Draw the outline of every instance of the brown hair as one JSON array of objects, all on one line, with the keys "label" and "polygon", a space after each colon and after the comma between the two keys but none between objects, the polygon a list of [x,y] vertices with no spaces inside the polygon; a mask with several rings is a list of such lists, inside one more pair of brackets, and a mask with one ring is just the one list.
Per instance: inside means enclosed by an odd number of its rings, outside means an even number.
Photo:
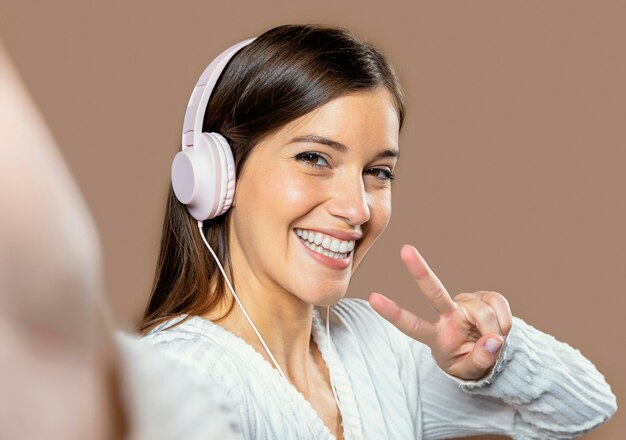
[{"label": "brown hair", "polygon": [[[401,129],[405,113],[404,94],[396,75],[381,53],[372,45],[359,39],[346,29],[313,25],[284,25],[269,30],[234,55],[225,68],[212,93],[203,122],[203,132],[219,132],[228,140],[234,156],[237,172],[241,170],[252,149],[264,138],[290,122],[334,99],[349,93],[372,90],[380,86],[386,87],[394,98]],[[161,246],[150,300],[140,326],[140,331],[144,333],[156,325],[179,314],[201,315],[215,308],[224,296],[226,289],[217,265],[204,245],[198,232],[196,221],[176,198],[170,185],[162,233]],[[229,211],[220,216],[204,222],[203,229],[207,240],[224,266],[231,279],[228,233]]]}]

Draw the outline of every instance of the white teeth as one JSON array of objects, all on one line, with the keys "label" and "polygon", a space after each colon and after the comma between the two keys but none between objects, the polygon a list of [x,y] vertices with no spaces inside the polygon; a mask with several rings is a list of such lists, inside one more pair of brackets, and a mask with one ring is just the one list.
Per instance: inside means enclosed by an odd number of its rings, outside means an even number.
[{"label": "white teeth", "polygon": [[320,246],[317,246],[305,240],[304,244],[308,247],[317,252],[323,255],[330,257],[334,259],[343,259],[347,258],[348,254],[346,253],[338,253],[329,251],[325,249]]},{"label": "white teeth", "polygon": [[[314,251],[331,258],[336,259],[346,259],[350,248],[354,249],[354,241],[346,241],[335,239],[331,239],[327,236],[323,235],[324,239],[320,240],[321,244],[316,244],[311,241],[318,241],[318,233],[308,232],[308,239],[304,239],[307,235],[307,231],[296,229],[296,234],[303,239],[305,245]],[[331,244],[325,242],[329,240]],[[324,245],[328,245],[329,249]],[[346,248],[342,251],[340,250]]]},{"label": "white teeth", "polygon": [[331,241],[332,239],[330,237],[326,236],[324,236],[322,244],[323,247],[327,249],[331,249],[330,246]]},{"label": "white teeth", "polygon": [[319,232],[315,232],[302,229],[295,229],[296,233],[304,242],[308,247],[317,252],[330,257],[338,259],[343,259],[347,258],[347,253],[352,251],[355,246],[355,240],[345,241]]},{"label": "white teeth", "polygon": [[320,245],[323,241],[323,238],[321,233],[317,232],[315,235],[314,241],[316,245]]},{"label": "white teeth", "polygon": [[349,243],[345,241],[342,241],[339,247],[340,248],[335,250],[337,251],[337,250],[341,253],[345,253],[347,250]]}]

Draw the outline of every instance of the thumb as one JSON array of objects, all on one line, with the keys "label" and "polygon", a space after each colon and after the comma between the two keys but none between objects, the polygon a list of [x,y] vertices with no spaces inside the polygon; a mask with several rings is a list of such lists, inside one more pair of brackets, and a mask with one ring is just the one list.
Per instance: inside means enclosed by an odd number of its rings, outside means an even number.
[{"label": "thumb", "polygon": [[480,379],[496,362],[504,342],[503,336],[493,333],[489,333],[482,336],[474,345],[473,349],[463,362],[463,364],[460,369],[462,370],[466,379]]}]

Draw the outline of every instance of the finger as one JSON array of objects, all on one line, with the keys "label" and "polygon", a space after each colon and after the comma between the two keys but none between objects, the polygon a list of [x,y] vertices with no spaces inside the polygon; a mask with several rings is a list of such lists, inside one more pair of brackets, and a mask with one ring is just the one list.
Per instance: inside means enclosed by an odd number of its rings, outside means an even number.
[{"label": "finger", "polygon": [[461,361],[455,365],[452,374],[465,379],[481,379],[486,373],[496,362],[504,342],[503,338],[499,335],[495,334],[487,334],[480,338],[475,344],[471,352]]},{"label": "finger", "polygon": [[401,250],[401,257],[407,268],[418,284],[420,288],[433,307],[440,315],[447,314],[453,311],[458,307],[452,299],[442,283],[439,279],[429,267],[423,258],[413,246],[408,245],[404,245]]},{"label": "finger", "polygon": [[458,303],[462,303],[470,301],[474,301],[478,299],[489,305],[494,311],[496,315],[501,331],[500,335],[504,336],[508,335],[512,326],[512,315],[509,304],[505,297],[498,292],[488,291],[478,291],[471,293],[462,293],[458,294],[454,297],[454,301]]},{"label": "finger", "polygon": [[482,301],[490,305],[495,312],[502,332],[501,335],[506,336],[510,332],[512,325],[512,313],[508,301],[504,296],[497,292],[487,291],[481,291],[482,296],[481,297]]},{"label": "finger", "polygon": [[481,335],[493,333],[504,336],[495,311],[491,306],[477,297],[472,298],[474,299],[459,301],[458,303],[461,309],[470,323],[477,327]]},{"label": "finger", "polygon": [[428,321],[418,317],[409,311],[403,308],[393,301],[381,294],[373,292],[369,297],[369,301],[374,310],[405,334],[415,339],[428,345],[433,341],[436,333],[435,325]]}]

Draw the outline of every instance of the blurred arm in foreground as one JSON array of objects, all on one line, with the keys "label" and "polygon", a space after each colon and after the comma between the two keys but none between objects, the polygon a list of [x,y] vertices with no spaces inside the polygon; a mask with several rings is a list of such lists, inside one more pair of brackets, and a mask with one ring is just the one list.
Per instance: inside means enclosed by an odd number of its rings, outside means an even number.
[{"label": "blurred arm in foreground", "polygon": [[157,354],[138,342],[138,336],[119,333],[113,337],[114,327],[104,293],[101,249],[95,225],[45,123],[25,88],[5,48],[0,41],[0,200],[0,363],[2,370],[0,378],[0,438],[45,439],[95,439],[239,438],[237,425],[225,397],[194,382]]}]

